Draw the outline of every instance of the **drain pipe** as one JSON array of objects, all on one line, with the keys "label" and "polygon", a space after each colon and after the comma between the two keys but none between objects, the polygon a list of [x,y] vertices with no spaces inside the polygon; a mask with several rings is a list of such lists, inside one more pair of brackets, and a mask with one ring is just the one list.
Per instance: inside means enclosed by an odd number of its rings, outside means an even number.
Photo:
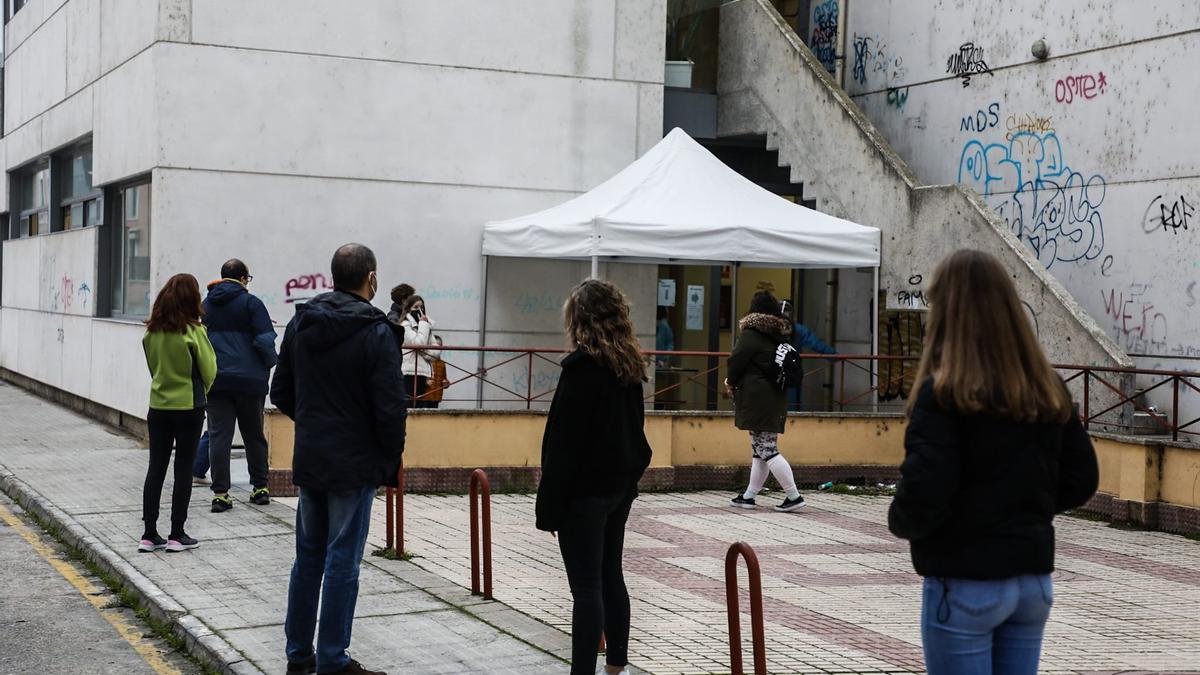
[{"label": "drain pipe", "polygon": [[849,25],[848,18],[849,4],[850,0],[839,0],[838,23],[838,41],[840,48],[840,55],[835,55],[836,70],[835,77],[835,81],[839,83],[843,90],[846,90],[845,76],[847,60],[847,40],[846,29]]}]

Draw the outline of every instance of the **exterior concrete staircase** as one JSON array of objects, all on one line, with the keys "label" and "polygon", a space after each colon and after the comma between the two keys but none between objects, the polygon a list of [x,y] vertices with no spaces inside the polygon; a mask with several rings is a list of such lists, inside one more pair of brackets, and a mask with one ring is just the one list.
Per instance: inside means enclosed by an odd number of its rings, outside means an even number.
[{"label": "exterior concrete staircase", "polygon": [[[765,136],[767,149],[778,153],[780,164],[789,166],[792,183],[804,183],[805,200],[815,200],[817,210],[881,229],[883,242],[880,281],[888,309],[919,309],[920,290],[929,283],[936,264],[946,255],[965,246],[989,251],[998,257],[1012,274],[1051,360],[1057,363],[1129,368],[1133,362],[1042,265],[974,191],[962,186],[924,186],[767,0],[735,0],[721,8],[718,92],[718,136]],[[1132,378],[1121,388],[1131,391]]]}]

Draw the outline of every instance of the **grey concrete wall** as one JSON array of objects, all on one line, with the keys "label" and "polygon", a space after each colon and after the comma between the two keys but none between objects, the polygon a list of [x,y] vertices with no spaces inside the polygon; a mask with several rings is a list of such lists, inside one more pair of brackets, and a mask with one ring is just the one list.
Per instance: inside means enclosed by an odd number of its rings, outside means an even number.
[{"label": "grey concrete wall", "polygon": [[[1194,132],[1195,105],[1200,101],[1200,69],[1184,67],[1200,47],[1200,4],[1189,0],[1074,0],[968,3],[945,1],[847,0],[845,89],[924,182],[965,184],[975,190],[1021,242],[1141,368],[1195,371],[1200,363],[1200,320],[1195,319],[1200,242],[1196,209],[1200,204],[1200,136]],[[1200,416],[1200,395],[1190,391],[1180,394],[1184,420]],[[1040,62],[1031,52],[1036,39],[1045,39],[1050,57]],[[1150,400],[1169,409],[1172,395],[1166,388]],[[1138,384],[1143,388],[1159,380],[1147,376]],[[962,66],[974,73],[963,78]]]},{"label": "grey concrete wall", "polygon": [[[1128,367],[1132,362],[1020,241],[997,215],[969,191],[949,186],[923,186],[878,130],[807,49],[766,0],[742,0],[722,8],[721,36],[719,132],[723,135],[767,134],[769,147],[778,148],[781,162],[791,164],[793,181],[802,181],[820,210],[881,229],[883,237],[881,284],[889,308],[922,309],[911,292],[924,287],[942,256],[960,247],[975,247],[994,253],[1010,270],[1038,328],[1042,344],[1054,362]],[[841,306],[862,300],[843,296]]]}]

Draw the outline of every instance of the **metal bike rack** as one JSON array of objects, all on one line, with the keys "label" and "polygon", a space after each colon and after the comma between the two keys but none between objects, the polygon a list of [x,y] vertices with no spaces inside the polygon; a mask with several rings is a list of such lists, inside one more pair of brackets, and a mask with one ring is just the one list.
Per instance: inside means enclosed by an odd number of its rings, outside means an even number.
[{"label": "metal bike rack", "polygon": [[731,675],[744,675],[742,659],[738,587],[737,580],[737,559],[740,554],[745,560],[749,579],[754,667],[754,675],[767,675],[765,652],[760,568],[757,557],[752,548],[744,542],[736,542],[730,546],[726,556],[725,570],[729,635]]},{"label": "metal bike rack", "polygon": [[483,584],[482,596],[488,600],[493,599],[491,542],[490,491],[490,482],[484,469],[476,469],[471,473],[469,494],[470,506],[471,572],[471,587],[473,595],[480,595],[479,510],[479,493],[482,492],[482,538]]}]

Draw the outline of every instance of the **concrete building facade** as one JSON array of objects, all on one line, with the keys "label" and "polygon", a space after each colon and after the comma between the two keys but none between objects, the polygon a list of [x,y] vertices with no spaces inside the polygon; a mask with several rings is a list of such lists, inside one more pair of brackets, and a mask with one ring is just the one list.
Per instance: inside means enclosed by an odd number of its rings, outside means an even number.
[{"label": "concrete building facade", "polygon": [[[4,133],[0,153],[9,183],[0,193],[0,212],[6,212],[0,273],[0,367],[132,415],[144,415],[148,395],[139,335],[154,292],[174,273],[189,272],[206,284],[229,256],[245,259],[254,277],[251,285],[280,326],[290,318],[295,303],[329,288],[328,261],[336,245],[355,240],[373,247],[380,261],[382,309],[390,286],[403,281],[418,287],[448,344],[478,345],[482,307],[481,224],[540,209],[588,189],[622,168],[661,138],[664,3],[635,0],[543,0],[491,3],[366,0],[349,9],[329,3],[287,0],[6,0]],[[492,264],[487,341],[561,344],[558,311],[564,291],[587,272],[573,265],[509,260]],[[649,333],[653,324],[654,267],[622,267],[628,287],[643,290],[637,322]],[[474,370],[476,355],[447,355]]]}]

